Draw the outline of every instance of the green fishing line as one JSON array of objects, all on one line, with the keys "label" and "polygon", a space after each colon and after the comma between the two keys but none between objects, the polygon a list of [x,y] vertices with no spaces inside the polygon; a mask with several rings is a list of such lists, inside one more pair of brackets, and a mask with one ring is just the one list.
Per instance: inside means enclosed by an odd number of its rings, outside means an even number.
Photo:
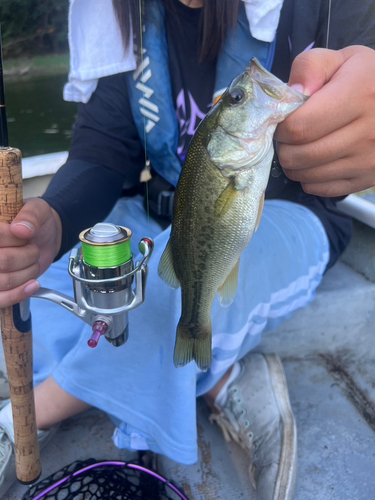
[{"label": "green fishing line", "polygon": [[116,244],[104,245],[89,245],[82,242],[82,250],[85,262],[89,265],[96,267],[105,268],[118,266],[123,264],[131,259],[131,243],[129,238],[128,241]]}]

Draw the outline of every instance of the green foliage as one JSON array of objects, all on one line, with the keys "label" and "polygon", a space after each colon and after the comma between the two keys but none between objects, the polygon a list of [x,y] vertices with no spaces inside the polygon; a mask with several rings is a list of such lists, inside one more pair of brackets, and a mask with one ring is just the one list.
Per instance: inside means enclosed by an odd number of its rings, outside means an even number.
[{"label": "green foliage", "polygon": [[32,55],[64,52],[68,50],[68,14],[69,4],[68,0],[0,0],[0,20],[2,33],[3,51],[4,57],[15,57],[21,55]]}]

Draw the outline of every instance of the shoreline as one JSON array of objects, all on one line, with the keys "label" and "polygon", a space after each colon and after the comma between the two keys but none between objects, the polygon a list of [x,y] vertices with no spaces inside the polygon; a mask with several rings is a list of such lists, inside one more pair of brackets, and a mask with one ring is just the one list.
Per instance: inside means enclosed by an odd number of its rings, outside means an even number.
[{"label": "shoreline", "polygon": [[19,79],[27,79],[35,76],[39,76],[63,74],[68,74],[69,70],[69,53],[64,54],[57,54],[42,56],[35,56],[30,58],[4,59],[3,63],[4,67],[3,73],[6,80]]}]

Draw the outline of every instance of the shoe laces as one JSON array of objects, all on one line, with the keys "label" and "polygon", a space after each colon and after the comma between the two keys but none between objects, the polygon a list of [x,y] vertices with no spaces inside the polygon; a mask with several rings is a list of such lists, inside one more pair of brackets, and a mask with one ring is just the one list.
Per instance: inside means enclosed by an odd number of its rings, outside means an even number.
[{"label": "shoe laces", "polygon": [[[241,417],[247,412],[241,405],[242,401],[240,397],[233,397],[228,394],[228,403],[226,404],[224,409],[217,405],[215,405],[216,412],[210,415],[209,420],[211,424],[215,422],[221,430],[224,436],[225,441],[229,442],[233,441],[239,445],[248,452],[250,460],[249,471],[250,479],[253,487],[256,491],[254,455],[254,449],[258,448],[254,446],[254,433],[249,429],[250,423],[248,420],[242,421]],[[236,393],[238,389],[232,388],[228,392]]]}]

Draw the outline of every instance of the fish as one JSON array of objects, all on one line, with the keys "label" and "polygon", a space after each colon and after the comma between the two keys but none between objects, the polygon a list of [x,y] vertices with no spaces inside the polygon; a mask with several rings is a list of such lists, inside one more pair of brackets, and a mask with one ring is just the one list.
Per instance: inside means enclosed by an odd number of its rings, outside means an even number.
[{"label": "fish", "polygon": [[173,361],[176,367],[182,367],[194,360],[201,371],[208,371],[212,358],[212,338],[211,309],[217,292],[221,306],[228,307],[234,300],[237,290],[240,256],[249,243],[260,222],[273,155],[273,136],[276,126],[306,101],[306,97],[288,86],[265,69],[255,57],[249,63],[245,71],[236,77],[199,125],[191,141],[175,190],[170,237],[159,263],[158,276],[173,289],[181,288],[181,315],[177,328]]}]

